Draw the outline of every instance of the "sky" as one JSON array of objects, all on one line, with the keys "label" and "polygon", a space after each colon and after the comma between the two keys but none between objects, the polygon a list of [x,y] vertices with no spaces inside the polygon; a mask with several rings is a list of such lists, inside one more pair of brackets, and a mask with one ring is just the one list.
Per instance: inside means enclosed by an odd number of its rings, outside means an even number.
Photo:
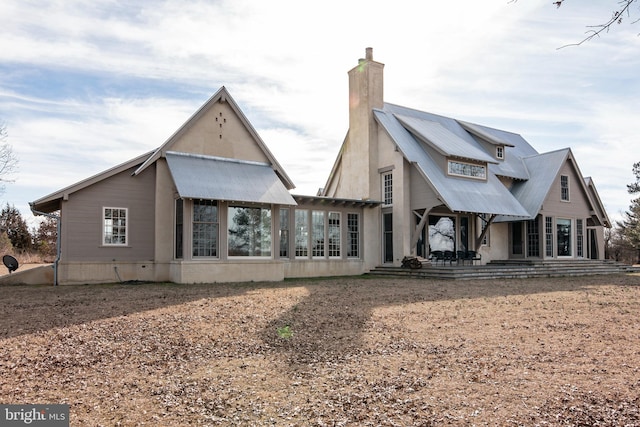
[{"label": "sky", "polygon": [[640,160],[638,122],[640,118],[640,24],[627,19],[601,36],[579,46],[560,47],[582,40],[589,26],[604,23],[617,5],[617,0],[567,0],[557,9],[550,0],[459,0],[454,2],[402,0],[299,1],[289,0],[161,0],[155,1],[3,0],[0,4],[0,122],[6,126],[8,142],[19,159],[19,167],[0,195],[0,203],[16,206],[31,225],[35,224],[28,203],[158,147],[222,86],[226,88],[296,185],[293,194],[314,195],[325,183],[348,128],[348,72],[371,46],[375,60],[384,63],[384,101],[521,134],[540,153],[571,147],[582,175],[592,177],[611,220],[620,220],[632,200],[625,186],[635,181],[631,166]]}]

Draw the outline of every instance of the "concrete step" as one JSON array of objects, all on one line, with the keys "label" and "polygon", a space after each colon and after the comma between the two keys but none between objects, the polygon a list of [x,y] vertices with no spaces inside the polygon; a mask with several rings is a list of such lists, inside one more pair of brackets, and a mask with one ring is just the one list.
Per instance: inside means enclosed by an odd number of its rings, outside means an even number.
[{"label": "concrete step", "polygon": [[640,267],[636,267],[611,261],[585,260],[536,261],[530,262],[510,261],[496,261],[480,266],[453,266],[424,266],[420,269],[411,269],[396,267],[379,266],[368,274],[375,275],[387,275],[419,278],[450,279],[462,280],[469,279],[523,278],[538,277],[559,277],[618,274],[640,272]]}]

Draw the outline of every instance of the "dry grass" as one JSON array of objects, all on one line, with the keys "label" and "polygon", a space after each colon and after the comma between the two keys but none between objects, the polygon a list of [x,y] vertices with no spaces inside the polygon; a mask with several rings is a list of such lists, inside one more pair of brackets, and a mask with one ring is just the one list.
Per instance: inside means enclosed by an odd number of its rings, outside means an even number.
[{"label": "dry grass", "polygon": [[182,285],[158,284],[45,287],[1,287],[0,403],[70,403],[72,426],[157,425],[297,425],[427,426],[432,425],[640,425],[640,276],[622,275],[578,278],[454,282],[377,278],[347,278],[232,285]]}]

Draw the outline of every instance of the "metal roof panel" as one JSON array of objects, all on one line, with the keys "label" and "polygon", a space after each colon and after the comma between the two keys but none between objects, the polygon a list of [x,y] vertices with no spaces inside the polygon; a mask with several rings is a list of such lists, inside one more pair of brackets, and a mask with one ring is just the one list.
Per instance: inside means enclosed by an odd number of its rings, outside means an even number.
[{"label": "metal roof panel", "polygon": [[166,158],[170,171],[179,194],[185,198],[219,200],[289,205],[296,205],[295,201],[272,167],[265,163],[242,161],[216,157],[195,155],[173,152],[166,152]]}]

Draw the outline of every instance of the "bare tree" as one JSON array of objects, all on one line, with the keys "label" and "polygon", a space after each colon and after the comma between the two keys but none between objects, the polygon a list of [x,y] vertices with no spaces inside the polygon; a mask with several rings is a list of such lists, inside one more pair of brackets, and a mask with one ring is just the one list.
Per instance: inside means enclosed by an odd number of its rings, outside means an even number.
[{"label": "bare tree", "polygon": [[5,123],[0,123],[0,193],[4,192],[5,184],[6,182],[13,182],[12,176],[17,172],[18,164],[18,159],[11,145],[7,140],[8,136]]},{"label": "bare tree", "polygon": [[[638,0],[617,0],[617,7],[613,10],[611,16],[608,20],[601,24],[587,26],[588,30],[585,37],[580,41],[576,43],[573,43],[562,46],[558,49],[571,46],[578,46],[609,31],[612,25],[616,24],[620,24],[624,21],[629,20],[633,23],[638,22],[639,18],[632,18],[632,5],[636,4]],[[558,8],[561,7],[566,0],[557,0],[553,2]]]}]

